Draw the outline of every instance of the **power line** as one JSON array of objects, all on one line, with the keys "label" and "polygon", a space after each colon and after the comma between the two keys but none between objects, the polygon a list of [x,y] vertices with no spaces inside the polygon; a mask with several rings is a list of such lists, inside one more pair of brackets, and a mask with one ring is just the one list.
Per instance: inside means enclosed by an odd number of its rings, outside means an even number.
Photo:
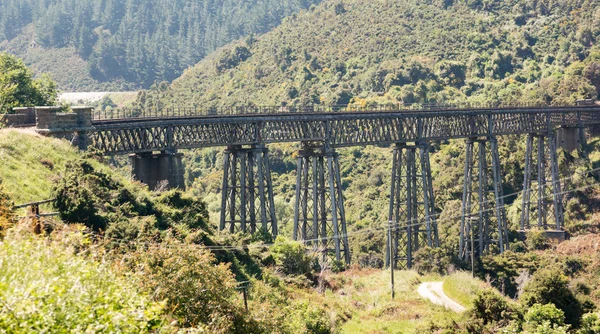
[{"label": "power line", "polygon": [[[100,241],[105,241],[130,245],[135,244],[150,245],[154,245],[162,247],[177,247],[186,246],[199,247],[205,249],[217,251],[220,250],[224,251],[231,250],[245,250],[252,247],[265,247],[269,248],[275,245],[275,243],[268,243],[256,245],[244,245],[240,246],[226,245],[221,245],[215,246],[195,244],[154,242],[144,241],[137,241],[120,238],[103,237]],[[402,222],[406,224],[399,225],[396,221],[392,223],[389,222],[380,227],[374,227],[338,235],[337,238],[341,238],[358,235],[371,232],[387,231],[388,229],[392,231],[409,227],[417,227],[423,225],[424,218],[412,218]],[[600,171],[600,167],[576,173],[568,177],[561,178],[557,182],[573,179],[578,174],[588,174]],[[591,184],[567,191],[562,191],[556,195],[562,195],[578,191],[592,187],[596,185],[600,185],[600,182],[595,182]],[[319,238],[300,240],[304,242],[312,242],[327,241],[335,239],[335,236],[327,236]],[[473,214],[483,213],[507,207],[508,204],[501,206],[496,206],[470,213]],[[462,218],[462,214],[455,216],[446,218],[442,220],[436,220],[436,224],[442,222],[446,222]],[[501,196],[500,198],[505,198],[523,193],[525,189],[524,190]],[[494,200],[487,200],[480,203],[480,205],[496,201]],[[442,213],[437,213],[429,217],[438,217]],[[536,208],[538,203],[533,203],[530,208]],[[541,188],[541,184],[537,183],[537,189]],[[532,187],[526,190],[536,189],[536,187]]]}]

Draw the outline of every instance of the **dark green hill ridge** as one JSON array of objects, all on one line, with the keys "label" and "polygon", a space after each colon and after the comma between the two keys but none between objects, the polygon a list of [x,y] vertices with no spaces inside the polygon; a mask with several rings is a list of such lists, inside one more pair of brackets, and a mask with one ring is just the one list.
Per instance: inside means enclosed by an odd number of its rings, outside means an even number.
[{"label": "dark green hill ridge", "polygon": [[186,72],[165,92],[160,93],[165,103],[177,105],[189,105],[191,100],[196,106],[244,104],[252,103],[262,105],[286,103],[296,104],[395,103],[401,102],[484,101],[572,102],[578,98],[596,97],[600,86],[599,53],[589,56],[600,36],[600,2],[591,0],[541,1],[512,0],[508,1],[392,1],[332,0],[284,19],[281,26],[255,40],[247,39],[219,50]]},{"label": "dark green hill ridge", "polygon": [[[178,77],[184,69],[195,64],[211,51],[238,38],[254,33],[263,33],[278,25],[283,17],[321,1],[317,0],[229,0],[221,1],[207,0],[195,1],[173,0],[99,0],[5,0],[0,3],[0,49],[29,60],[27,64],[35,69],[40,67],[54,74],[62,89],[90,90],[116,86],[126,90],[132,87],[150,87],[155,81],[172,80]],[[33,35],[28,34],[26,27],[35,27]],[[67,66],[73,66],[83,73],[74,73]],[[66,77],[64,70],[75,75],[75,79]],[[25,43],[12,43],[16,39],[24,39]]]}]

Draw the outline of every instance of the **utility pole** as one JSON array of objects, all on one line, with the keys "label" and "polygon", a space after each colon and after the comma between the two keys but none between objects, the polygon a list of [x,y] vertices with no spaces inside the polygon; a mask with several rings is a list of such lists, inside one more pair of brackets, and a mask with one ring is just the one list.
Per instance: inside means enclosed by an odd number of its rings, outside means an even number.
[{"label": "utility pole", "polygon": [[395,298],[394,281],[395,258],[394,247],[392,247],[392,232],[391,230],[393,222],[391,221],[392,220],[388,221],[388,253],[390,257],[390,262],[391,294],[391,298],[393,299]]},{"label": "utility pole", "polygon": [[471,265],[472,277],[474,278],[475,276],[474,271],[475,273],[474,266],[474,234],[472,228],[473,224],[471,219],[470,227],[471,241]]}]

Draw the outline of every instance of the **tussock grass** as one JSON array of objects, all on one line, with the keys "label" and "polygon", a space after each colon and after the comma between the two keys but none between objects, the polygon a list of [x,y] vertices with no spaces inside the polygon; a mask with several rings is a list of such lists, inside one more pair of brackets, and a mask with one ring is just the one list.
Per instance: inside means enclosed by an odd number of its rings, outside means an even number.
[{"label": "tussock grass", "polygon": [[75,159],[78,155],[77,150],[70,146],[66,140],[47,138],[41,136],[32,131],[24,130],[5,129],[0,131],[0,178],[6,190],[14,201],[18,203],[48,199],[51,195],[52,184],[56,181],[56,177],[65,167],[66,162],[70,159]]},{"label": "tussock grass", "polygon": [[[52,188],[67,168],[67,162],[83,157],[83,153],[70,145],[68,141],[59,139],[45,137],[37,134],[32,130],[5,129],[0,131],[0,180],[5,190],[16,204],[48,199],[52,198]],[[130,181],[124,170],[117,170],[95,160],[89,159],[94,168],[111,175],[126,187],[145,188],[142,184]]]},{"label": "tussock grass", "polygon": [[145,333],[162,326],[161,317],[163,306],[153,302],[146,296],[139,294],[133,282],[112,272],[106,265],[93,262],[72,253],[63,247],[49,244],[32,236],[20,237],[13,233],[0,242],[0,328],[9,333],[32,333],[36,332],[59,333],[87,332],[104,333]]}]

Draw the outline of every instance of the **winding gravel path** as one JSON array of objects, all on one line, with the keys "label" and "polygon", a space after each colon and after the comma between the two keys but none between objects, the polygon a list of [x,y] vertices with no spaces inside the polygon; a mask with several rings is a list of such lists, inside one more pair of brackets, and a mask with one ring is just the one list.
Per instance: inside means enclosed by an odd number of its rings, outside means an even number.
[{"label": "winding gravel path", "polygon": [[420,284],[417,291],[422,297],[428,299],[434,304],[443,306],[457,313],[463,312],[467,309],[446,295],[443,290],[443,282],[425,282]]}]

